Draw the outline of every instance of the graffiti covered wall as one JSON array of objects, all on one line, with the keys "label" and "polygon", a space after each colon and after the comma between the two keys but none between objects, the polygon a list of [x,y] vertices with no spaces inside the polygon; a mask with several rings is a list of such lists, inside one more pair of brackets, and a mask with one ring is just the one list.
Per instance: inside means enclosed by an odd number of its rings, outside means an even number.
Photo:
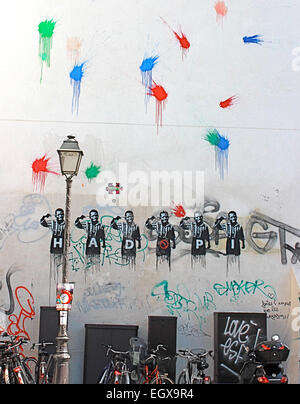
[{"label": "graffiti covered wall", "polygon": [[[38,337],[40,306],[55,305],[55,285],[61,278],[65,199],[65,181],[60,172],[57,150],[67,135],[75,135],[84,154],[79,173],[72,183],[71,242],[68,260],[70,282],[75,282],[74,299],[70,322],[71,382],[82,383],[84,351],[84,323],[138,324],[140,336],[147,340],[147,324],[149,315],[172,315],[178,318],[177,348],[213,347],[213,313],[221,311],[266,312],[269,333],[279,333],[292,350],[292,359],[298,356],[297,333],[291,325],[295,301],[290,271],[299,269],[300,219],[298,215],[298,188],[295,184],[300,172],[297,153],[299,142],[299,73],[297,58],[300,42],[296,30],[300,9],[297,0],[269,1],[158,1],[83,1],[36,1],[16,1],[6,5],[1,30],[4,59],[0,79],[2,90],[0,116],[1,137],[0,254],[0,327],[12,334],[29,337],[34,342]],[[293,360],[292,371],[296,382],[298,373]],[[281,33],[275,28],[286,24]]]}]

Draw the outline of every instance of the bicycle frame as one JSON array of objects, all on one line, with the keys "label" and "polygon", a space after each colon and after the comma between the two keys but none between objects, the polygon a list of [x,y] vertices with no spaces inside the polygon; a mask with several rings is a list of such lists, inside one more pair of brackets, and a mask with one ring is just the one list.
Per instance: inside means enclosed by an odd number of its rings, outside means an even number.
[{"label": "bicycle frame", "polygon": [[158,365],[156,365],[153,371],[152,371],[149,376],[149,365],[146,364],[145,367],[145,382],[144,380],[143,384],[150,384],[151,380],[155,379],[154,378],[158,379],[159,375]]},{"label": "bicycle frame", "polygon": [[[35,380],[36,384],[48,384],[49,380],[49,373],[51,366],[53,362],[53,354],[49,354],[46,350],[47,345],[52,345],[55,343],[51,342],[47,342],[43,341],[40,343],[36,343],[32,345],[31,349],[35,349],[37,347],[41,347],[39,352],[38,355],[38,359],[36,363],[35,372]],[[48,355],[48,360],[47,358]]]},{"label": "bicycle frame", "polygon": [[206,356],[211,355],[212,351],[208,351],[200,355],[195,354],[191,351],[187,350],[180,350],[178,356],[183,358],[187,360],[187,364],[180,374],[178,380],[184,376],[185,384],[210,384],[210,377],[205,375],[204,370],[209,366],[206,362]]},{"label": "bicycle frame", "polygon": [[[126,359],[123,361],[117,361],[114,365],[114,376],[115,376],[114,380],[114,384],[121,384],[119,383],[125,384],[130,384],[130,372],[127,367],[126,360]],[[124,382],[125,379],[125,383]]]},{"label": "bicycle frame", "polygon": [[[101,384],[105,384],[109,383],[116,384],[130,384],[130,370],[128,369],[126,361],[127,361],[126,355],[128,355],[129,351],[126,352],[116,351],[112,349],[112,346],[108,346],[103,344],[101,344],[107,348],[106,357],[111,353],[113,354],[113,358],[110,358],[109,362],[104,369],[101,375],[100,379],[98,383]],[[118,355],[122,356],[118,359]]]}]

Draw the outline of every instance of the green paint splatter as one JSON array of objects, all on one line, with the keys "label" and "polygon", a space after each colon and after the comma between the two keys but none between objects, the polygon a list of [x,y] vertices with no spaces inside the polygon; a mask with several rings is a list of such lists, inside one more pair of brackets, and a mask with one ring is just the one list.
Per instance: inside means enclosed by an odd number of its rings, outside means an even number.
[{"label": "green paint splatter", "polygon": [[210,144],[214,146],[218,146],[218,145],[220,141],[220,136],[217,130],[215,129],[213,130],[209,130],[205,137],[205,140],[209,142]]},{"label": "green paint splatter", "polygon": [[228,139],[220,134],[217,130],[218,129],[212,129],[214,130],[209,130],[206,134],[204,139],[211,145],[214,146],[215,150],[215,165],[218,170],[219,170],[220,178],[224,180],[224,175],[225,169],[227,173],[228,171],[228,156],[230,143]]},{"label": "green paint splatter", "polygon": [[90,166],[85,170],[85,174],[88,180],[90,181],[95,178],[97,177],[97,176],[101,171],[101,166],[97,166],[92,162]]},{"label": "green paint splatter", "polygon": [[42,62],[41,67],[41,71],[40,82],[42,81],[43,71],[43,66],[45,62],[49,68],[50,66],[50,56],[52,45],[52,41],[54,30],[56,23],[55,21],[46,19],[46,20],[41,22],[38,26],[39,36],[39,58],[40,56]]}]

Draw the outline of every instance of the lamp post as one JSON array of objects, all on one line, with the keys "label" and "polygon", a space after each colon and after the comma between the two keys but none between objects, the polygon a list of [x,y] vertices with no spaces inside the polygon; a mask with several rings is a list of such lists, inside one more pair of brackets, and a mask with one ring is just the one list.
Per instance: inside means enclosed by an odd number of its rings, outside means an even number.
[{"label": "lamp post", "polygon": [[[63,255],[62,276],[62,282],[63,284],[68,282],[68,259],[70,244],[70,218],[71,196],[71,188],[73,176],[76,176],[78,173],[83,153],[80,149],[77,141],[74,136],[69,135],[62,145],[57,151],[59,155],[61,171],[66,178],[66,193],[65,216],[65,238]],[[69,384],[69,364],[70,356],[68,350],[68,344],[69,338],[67,332],[68,324],[67,311],[60,311],[60,320],[59,333],[56,339],[57,343],[56,348],[56,352],[54,356],[54,365],[53,384]]]}]

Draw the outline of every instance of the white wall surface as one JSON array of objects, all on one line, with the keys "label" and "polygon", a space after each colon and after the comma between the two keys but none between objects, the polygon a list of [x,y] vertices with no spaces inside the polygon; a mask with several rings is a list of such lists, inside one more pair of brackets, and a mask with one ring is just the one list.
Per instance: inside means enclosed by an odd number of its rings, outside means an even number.
[{"label": "white wall surface", "polygon": [[[135,185],[120,181],[124,172],[119,173],[120,164],[126,165],[128,175],[139,170],[147,181],[154,171],[202,172],[204,176],[204,193],[199,199],[220,203],[219,211],[205,214],[206,223],[213,223],[219,213],[235,210],[245,231],[253,211],[275,219],[284,228],[300,229],[298,180],[300,172],[298,157],[300,119],[299,110],[300,72],[293,68],[294,49],[300,46],[299,22],[300,8],[298,0],[227,0],[228,13],[222,22],[217,20],[213,1],[154,0],[150,3],[143,0],[66,0],[62,1],[14,0],[2,5],[0,84],[1,193],[0,200],[1,312],[6,311],[10,301],[5,278],[10,268],[19,268],[11,277],[12,289],[24,292],[24,304],[15,298],[15,317],[1,315],[1,325],[15,333],[26,331],[33,342],[38,338],[39,306],[55,304],[54,280],[49,285],[50,263],[49,248],[51,233],[39,225],[40,218],[65,204],[65,180],[60,176],[48,173],[43,190],[33,188],[32,161],[47,154],[53,170],[59,172],[59,164],[56,151],[68,134],[75,134],[84,153],[80,173],[72,184],[72,238],[77,241],[84,233],[73,226],[76,217],[96,206],[101,215],[116,216],[132,208],[143,233],[146,219],[163,208],[171,211],[172,203],[167,206],[119,206],[118,197],[104,200],[103,186],[109,182],[102,172],[111,170],[129,194]],[[274,231],[278,237],[272,249],[263,255],[255,251],[248,238],[240,259],[240,273],[235,266],[226,274],[226,257],[207,254],[205,268],[190,269],[190,254],[182,255],[191,246],[181,241],[172,253],[172,272],[163,266],[155,269],[155,241],[150,241],[143,254],[139,252],[135,271],[106,258],[97,270],[86,273],[84,264],[70,261],[70,280],[75,282],[74,301],[70,319],[71,383],[82,383],[85,323],[138,324],[141,337],[147,338],[147,316],[152,315],[176,315],[178,319],[178,348],[201,346],[212,349],[213,345],[213,311],[263,311],[270,307],[274,309],[267,313],[269,333],[278,332],[289,345],[296,344],[289,321],[291,306],[290,272],[292,253],[288,251],[286,265],[281,260],[278,227],[271,225],[264,230],[256,225],[254,231]],[[156,105],[154,97],[150,97],[146,111],[144,100],[145,93],[139,67],[145,55],[160,57],[153,71],[153,80],[165,88],[169,96],[162,114],[162,127],[156,128]],[[72,112],[72,88],[69,76],[73,64],[67,49],[67,39],[78,36],[82,43],[79,62],[86,62],[86,71],[82,79],[78,114]],[[228,172],[222,180],[215,166],[215,151],[204,138],[208,130],[214,128],[229,139]],[[168,282],[169,290],[197,304],[197,315],[181,309],[170,312],[164,300],[151,296],[151,289],[164,280]],[[47,18],[57,21],[52,42],[50,68],[44,65],[41,83],[41,61],[38,54],[39,43],[38,24]],[[215,286],[247,281],[255,283],[259,279],[263,287],[247,294],[244,287],[236,297],[229,290],[220,297]],[[186,35],[191,45],[184,57],[171,28]],[[103,169],[96,179],[88,181],[84,172],[92,161]],[[218,102],[236,94],[239,98],[230,109],[221,109]],[[244,44],[242,37],[262,34],[263,44]],[[297,231],[286,234],[286,243],[294,247],[297,240]],[[33,296],[36,315],[25,309],[28,296]],[[187,215],[192,217],[198,205],[184,206]],[[224,241],[217,247],[212,239],[212,250],[225,252]],[[121,246],[116,241],[109,241],[113,252]],[[170,223],[178,225],[181,219],[171,215]],[[145,184],[144,192],[159,192]],[[205,295],[211,297],[209,304],[203,305]],[[24,324],[16,320],[19,314],[25,318]],[[269,290],[276,291],[276,298],[268,296]],[[103,222],[109,226],[108,217]],[[255,241],[262,246],[265,241]]]}]

